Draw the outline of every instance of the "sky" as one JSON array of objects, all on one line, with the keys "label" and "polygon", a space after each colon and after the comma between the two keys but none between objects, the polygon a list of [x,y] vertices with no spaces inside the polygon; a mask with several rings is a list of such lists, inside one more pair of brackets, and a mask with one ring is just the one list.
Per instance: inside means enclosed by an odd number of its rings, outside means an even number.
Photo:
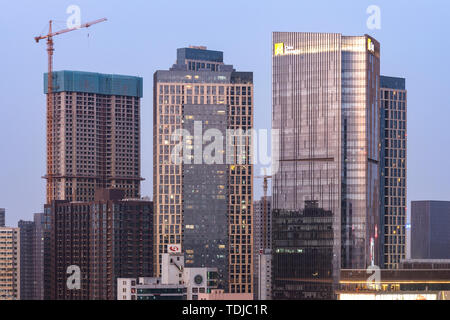
[{"label": "sky", "polygon": [[[408,203],[412,200],[450,200],[450,134],[449,128],[450,110],[449,80],[450,68],[450,41],[448,34],[450,27],[450,2],[446,0],[417,1],[405,0],[386,1],[376,0],[253,1],[181,0],[164,1],[146,0],[98,0],[94,1],[32,0],[26,1],[2,1],[0,8],[0,27],[2,31],[0,51],[0,206],[7,209],[7,225],[15,226],[18,220],[32,220],[34,212],[42,212],[45,199],[45,181],[41,178],[45,173],[46,150],[45,137],[45,97],[43,93],[43,74],[47,68],[46,42],[35,44],[33,37],[47,32],[49,19],[57,21],[54,29],[64,29],[69,15],[66,11],[70,5],[79,5],[83,22],[105,17],[109,20],[85,30],[78,30],[55,38],[54,70],[75,70],[140,76],[144,78],[144,96],[141,107],[142,175],[146,180],[142,184],[142,196],[152,196],[152,77],[156,70],[167,69],[176,61],[176,48],[192,45],[204,45],[210,49],[224,51],[225,63],[234,65],[238,71],[254,71],[255,99],[255,127],[269,129],[271,125],[271,31],[328,32],[356,35],[370,34],[381,42],[381,71],[383,75],[405,77],[408,91]],[[381,29],[369,29],[366,23],[370,15],[366,11],[370,5],[377,5],[381,11]],[[262,196],[262,189],[260,185],[256,189],[256,198]]]}]

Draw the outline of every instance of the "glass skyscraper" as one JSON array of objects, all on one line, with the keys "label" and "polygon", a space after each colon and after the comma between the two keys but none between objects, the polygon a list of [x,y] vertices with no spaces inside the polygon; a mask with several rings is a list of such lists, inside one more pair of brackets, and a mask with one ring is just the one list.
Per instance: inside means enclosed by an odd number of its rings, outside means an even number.
[{"label": "glass skyscraper", "polygon": [[[380,196],[379,168],[380,162],[380,116],[379,112],[380,44],[370,36],[345,36],[333,33],[273,32],[273,63],[272,67],[273,103],[272,127],[279,132],[275,155],[278,166],[273,169],[273,210],[300,211],[305,209],[307,203],[314,202],[318,211],[331,212],[333,236],[332,276],[334,284],[338,282],[340,268],[360,269],[378,263],[379,251],[378,247]],[[298,279],[285,268],[277,268],[277,252],[288,249],[292,256],[286,260],[311,259],[310,255],[301,256],[308,244],[297,243],[298,248],[293,248],[283,240],[277,241],[277,231],[274,230],[273,248],[274,256],[273,283],[276,288],[278,282],[290,276],[292,286]],[[311,279],[313,284],[317,273],[312,268],[310,275],[302,275],[303,279]],[[297,283],[296,290],[306,290],[302,283]],[[294,270],[298,264],[290,264]]]},{"label": "glass skyscraper", "polygon": [[[233,293],[251,293],[253,284],[253,240],[252,236],[253,218],[253,166],[251,158],[251,137],[245,134],[253,128],[253,74],[249,72],[239,72],[223,62],[223,52],[210,50],[205,47],[191,47],[177,49],[177,62],[168,70],[157,71],[154,75],[154,121],[153,184],[155,211],[155,273],[160,276],[162,255],[173,245],[184,252],[186,267],[217,267],[219,271],[219,287]],[[228,130],[242,130],[243,135],[233,135],[231,148],[224,147],[221,164],[213,161],[209,164],[203,153],[214,138],[208,141],[206,132],[211,129],[220,132],[227,141],[231,138],[223,133]],[[179,163],[172,157],[174,149],[182,142],[188,145],[182,156],[193,161]],[[181,129],[190,133],[186,136],[181,135]],[[200,159],[193,158],[200,150]],[[201,129],[196,133],[195,126],[200,125]]]}]

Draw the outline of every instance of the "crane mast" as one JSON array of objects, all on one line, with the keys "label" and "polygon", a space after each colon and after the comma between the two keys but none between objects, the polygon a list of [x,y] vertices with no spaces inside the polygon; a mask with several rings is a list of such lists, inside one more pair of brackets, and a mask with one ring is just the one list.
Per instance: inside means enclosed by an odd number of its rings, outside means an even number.
[{"label": "crane mast", "polygon": [[107,21],[107,18],[101,19],[86,23],[76,28],[70,28],[54,32],[53,31],[53,21],[49,20],[49,31],[47,35],[42,36],[38,36],[33,39],[38,43],[42,40],[47,39],[48,68],[47,81],[47,154],[47,172],[45,177],[47,180],[47,203],[50,203],[55,197],[54,180],[53,182],[54,170],[54,158],[53,160],[54,152],[53,110],[54,112],[53,103],[53,64],[54,46],[53,37],[59,35],[83,28],[87,28],[95,24]]}]

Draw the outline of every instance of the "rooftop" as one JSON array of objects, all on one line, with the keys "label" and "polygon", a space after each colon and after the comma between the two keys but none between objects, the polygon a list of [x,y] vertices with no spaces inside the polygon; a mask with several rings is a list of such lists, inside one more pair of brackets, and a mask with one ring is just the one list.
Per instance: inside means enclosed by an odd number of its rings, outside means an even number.
[{"label": "rooftop", "polygon": [[[99,94],[104,95],[127,96],[142,98],[143,96],[143,79],[139,77],[129,76],[124,75],[106,74],[88,72],[74,71],[69,71],[65,70],[53,72],[53,88],[54,92],[75,92]],[[48,74],[44,73],[44,93],[47,94],[47,86]]]}]

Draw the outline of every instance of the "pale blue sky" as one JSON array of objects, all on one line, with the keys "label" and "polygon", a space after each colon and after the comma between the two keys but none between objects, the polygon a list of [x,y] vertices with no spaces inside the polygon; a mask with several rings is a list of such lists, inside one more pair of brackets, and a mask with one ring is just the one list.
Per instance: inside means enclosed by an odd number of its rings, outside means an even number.
[{"label": "pale blue sky", "polygon": [[[3,1],[0,7],[0,28],[2,32],[0,54],[1,73],[0,84],[0,206],[7,208],[7,223],[14,226],[19,219],[31,220],[33,213],[41,211],[45,200],[45,183],[41,176],[45,174],[45,97],[42,91],[42,74],[47,68],[45,43],[35,44],[33,37],[44,31],[49,19],[62,21],[57,26],[65,28],[66,8],[71,4],[80,5],[83,22],[107,16],[109,21],[88,29],[70,33],[55,39],[55,70],[67,69],[143,76],[144,80],[144,97],[142,103],[142,176],[147,179],[142,184],[142,195],[152,195],[152,75],[155,70],[168,68],[175,62],[176,48],[191,45],[205,45],[211,49],[224,51],[226,63],[234,64],[238,70],[254,72],[255,88],[255,120],[257,128],[270,128],[271,104],[271,31],[339,32],[348,35],[371,34],[382,43],[382,74],[406,77],[409,94],[408,127],[408,200],[438,199],[450,201],[450,176],[449,159],[450,133],[448,129],[450,117],[449,79],[450,65],[449,58],[450,2],[446,0],[419,1],[343,0],[285,1],[215,0],[201,1],[107,0],[99,1],[32,0],[26,1]],[[381,30],[368,30],[366,8],[371,4],[379,5],[382,13]],[[261,196],[261,189],[257,188],[257,196]]]}]

